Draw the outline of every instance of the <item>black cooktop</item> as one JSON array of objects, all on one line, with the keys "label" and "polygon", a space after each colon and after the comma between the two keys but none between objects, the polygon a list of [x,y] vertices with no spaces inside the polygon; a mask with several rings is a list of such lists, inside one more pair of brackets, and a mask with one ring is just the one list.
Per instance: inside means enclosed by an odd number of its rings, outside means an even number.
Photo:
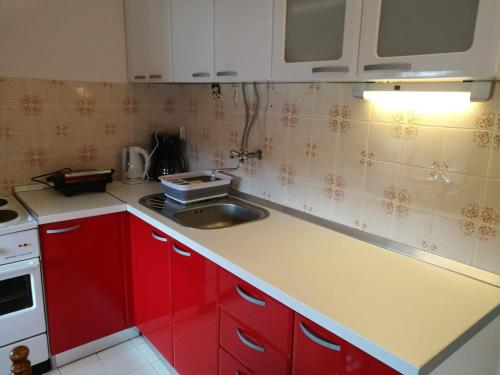
[{"label": "black cooktop", "polygon": [[0,210],[0,223],[5,223],[13,220],[17,218],[18,217],[18,213],[16,211],[10,210]]},{"label": "black cooktop", "polygon": [[8,201],[6,199],[0,198],[0,207],[4,206],[8,204]]}]

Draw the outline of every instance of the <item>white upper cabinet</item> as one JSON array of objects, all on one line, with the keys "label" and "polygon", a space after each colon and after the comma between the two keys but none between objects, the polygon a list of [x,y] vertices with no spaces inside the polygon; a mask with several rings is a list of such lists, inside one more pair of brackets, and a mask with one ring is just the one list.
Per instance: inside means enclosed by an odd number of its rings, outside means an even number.
[{"label": "white upper cabinet", "polygon": [[167,82],[171,80],[170,16],[170,0],[125,0],[126,33],[127,43],[128,77],[130,82]]},{"label": "white upper cabinet", "polygon": [[214,24],[215,48],[215,81],[244,81],[267,80],[271,78],[272,19],[273,0],[215,0],[215,20]]},{"label": "white upper cabinet", "polygon": [[369,0],[364,2],[361,37],[359,52],[358,79],[438,78],[442,77],[479,78],[491,78],[496,75],[500,35],[498,24],[500,9],[500,0]]},{"label": "white upper cabinet", "polygon": [[290,81],[301,80],[305,81],[328,80],[333,81],[352,80],[356,77],[358,48],[362,9],[362,0],[274,0],[273,50],[272,63],[272,72],[273,80]]},{"label": "white upper cabinet", "polygon": [[214,28],[213,24],[214,20],[214,0],[171,0],[172,24],[172,46],[173,68],[173,80],[177,82],[205,82],[214,80]]},{"label": "white upper cabinet", "polygon": [[128,79],[131,82],[136,82],[145,81],[147,78],[146,43],[145,16],[146,10],[141,1],[133,0],[125,0],[126,32],[127,63]]}]

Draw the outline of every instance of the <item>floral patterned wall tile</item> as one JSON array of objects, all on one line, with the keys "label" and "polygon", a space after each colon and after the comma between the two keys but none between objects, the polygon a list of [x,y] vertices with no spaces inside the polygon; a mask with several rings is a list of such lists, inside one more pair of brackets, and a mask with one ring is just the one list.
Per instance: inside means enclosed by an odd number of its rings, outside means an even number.
[{"label": "floral patterned wall tile", "polygon": [[[410,104],[404,108],[390,109],[352,97],[352,85],[343,83],[303,83],[299,84],[258,84],[259,101],[250,84],[246,90],[250,111],[255,111],[259,104],[259,115],[249,142],[252,149],[262,149],[264,157],[262,161],[253,161],[236,172],[238,186],[242,191],[365,231],[378,234],[426,251],[500,274],[499,236],[500,156],[500,88],[487,103],[476,103],[452,112],[438,111],[434,113]],[[96,167],[120,169],[120,148],[130,143],[152,149],[151,134],[157,131],[174,131],[179,126],[185,126],[187,137],[186,154],[191,170],[234,166],[237,162],[229,158],[229,150],[238,148],[244,124],[243,95],[240,84],[223,84],[219,93],[206,84],[187,85],[125,84],[0,78],[0,195],[9,193],[14,185],[28,183],[31,176],[67,166],[82,168]]]},{"label": "floral patterned wall tile", "polygon": [[[149,134],[156,129],[166,129],[174,124],[169,117],[171,109],[166,110],[164,100],[170,96],[171,88],[163,85],[131,85],[120,83],[100,82],[83,82],[31,79],[0,78],[0,163],[7,166],[1,169],[0,194],[9,194],[14,185],[28,184],[33,176],[57,170],[64,167],[79,168],[114,168],[117,172],[115,176],[120,178],[120,150],[123,146],[136,143],[148,148],[152,147]],[[179,118],[184,118],[184,104],[179,109]]]},{"label": "floral patterned wall tile", "polygon": [[392,126],[393,136],[401,138],[403,143],[402,148],[402,153],[401,162],[404,164],[430,168],[437,162],[441,162],[443,149],[443,141],[445,132],[443,127],[431,126],[426,126],[406,125],[396,124]]},{"label": "floral patterned wall tile", "polygon": [[[499,249],[491,245],[496,238],[497,224],[481,222],[482,210],[494,204],[486,204],[486,196],[500,195],[500,117],[500,89],[496,91],[492,100],[485,103],[475,103],[454,112],[430,112],[412,105],[406,108],[388,109],[366,101],[352,98],[352,84],[328,83],[305,83],[301,84],[259,84],[260,109],[259,120],[252,135],[251,146],[263,150],[263,160],[236,172],[241,190],[285,205],[362,230],[378,234],[426,251],[500,274]],[[216,99],[211,95],[209,85],[193,85],[182,101],[187,104],[186,116],[180,120],[188,130],[188,155],[192,166],[210,168],[222,164],[232,166],[235,162],[227,157],[229,150],[237,147],[244,123],[241,86],[228,84],[222,86],[222,98]],[[257,106],[252,88],[247,85],[251,111]],[[202,102],[207,104],[206,121],[194,120],[200,117]]]}]

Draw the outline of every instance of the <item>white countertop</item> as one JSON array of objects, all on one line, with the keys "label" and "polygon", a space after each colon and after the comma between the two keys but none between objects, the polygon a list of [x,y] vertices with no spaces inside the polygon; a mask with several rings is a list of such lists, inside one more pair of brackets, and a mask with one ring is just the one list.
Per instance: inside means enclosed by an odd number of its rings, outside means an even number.
[{"label": "white countertop", "polygon": [[[184,227],[139,204],[137,200],[146,195],[162,192],[158,182],[132,186],[116,182],[108,185],[108,192],[126,204],[126,210],[144,220],[303,315],[405,374],[416,374],[427,372],[429,364],[446,358],[447,348],[480,321],[490,320],[499,313],[500,288],[463,276],[272,210],[265,220],[217,230],[201,230]],[[76,217],[72,209],[87,213],[91,210],[102,212],[107,198],[87,194],[71,198],[45,193],[21,193],[22,200],[45,222],[55,217],[65,220]],[[111,207],[118,208],[117,200],[109,196]]]},{"label": "white countertop", "polygon": [[110,195],[101,193],[89,193],[70,197],[66,197],[55,190],[46,188],[40,190],[16,192],[16,195],[35,217],[40,225],[56,222],[100,215],[126,211],[126,204]]}]

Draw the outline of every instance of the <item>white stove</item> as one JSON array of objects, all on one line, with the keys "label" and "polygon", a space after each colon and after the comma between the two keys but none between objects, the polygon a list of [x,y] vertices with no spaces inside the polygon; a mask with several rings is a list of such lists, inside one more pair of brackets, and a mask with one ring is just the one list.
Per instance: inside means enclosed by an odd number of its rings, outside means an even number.
[{"label": "white stove", "polygon": [[21,204],[12,196],[8,196],[6,197],[0,197],[0,236],[6,234],[28,230],[37,228],[37,223]]},{"label": "white stove", "polygon": [[21,204],[12,196],[0,197],[0,340],[0,375],[10,375],[9,353],[15,346],[26,345],[30,350],[30,360],[33,365],[40,364],[48,360],[48,353],[45,318],[40,266],[40,250],[37,223]]}]

